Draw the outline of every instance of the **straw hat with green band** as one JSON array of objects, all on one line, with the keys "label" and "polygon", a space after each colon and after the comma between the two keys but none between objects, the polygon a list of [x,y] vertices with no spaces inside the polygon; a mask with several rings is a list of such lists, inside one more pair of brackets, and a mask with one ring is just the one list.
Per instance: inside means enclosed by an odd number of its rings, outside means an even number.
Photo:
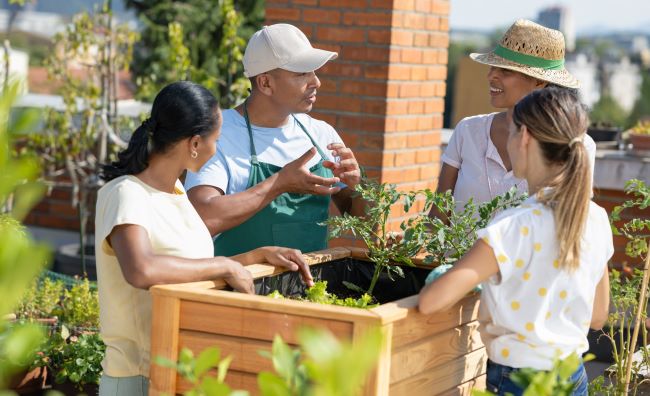
[{"label": "straw hat with green band", "polygon": [[485,54],[471,53],[470,57],[477,62],[493,66],[516,71],[543,81],[570,88],[579,88],[580,84],[578,80],[565,69],[564,64],[565,48],[564,37],[560,31],[550,29],[530,21],[521,19],[517,21],[510,27],[494,50]]}]

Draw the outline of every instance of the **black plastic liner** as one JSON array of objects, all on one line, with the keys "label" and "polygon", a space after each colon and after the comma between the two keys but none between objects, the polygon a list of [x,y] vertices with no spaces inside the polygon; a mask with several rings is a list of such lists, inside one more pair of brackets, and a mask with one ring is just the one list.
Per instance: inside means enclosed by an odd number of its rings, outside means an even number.
[{"label": "black plastic liner", "polygon": [[[324,280],[328,282],[327,291],[336,295],[340,298],[351,297],[359,298],[362,293],[355,292],[346,287],[343,282],[349,282],[365,290],[369,287],[374,271],[374,264],[366,261],[349,258],[346,258],[325,263],[311,266],[311,272],[315,281]],[[430,270],[416,267],[403,267],[405,277],[394,276],[394,281],[390,279],[384,271],[380,276],[374,288],[373,295],[377,301],[381,304],[401,299],[419,293]],[[293,298],[304,296],[306,288],[298,272],[287,272],[282,274],[262,278],[255,280],[255,290],[257,295],[267,295],[276,289],[284,296]]]}]

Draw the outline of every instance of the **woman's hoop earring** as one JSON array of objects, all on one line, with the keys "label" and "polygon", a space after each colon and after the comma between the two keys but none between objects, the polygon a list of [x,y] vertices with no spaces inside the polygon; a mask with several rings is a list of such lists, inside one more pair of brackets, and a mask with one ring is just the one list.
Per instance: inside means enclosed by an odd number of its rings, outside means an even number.
[{"label": "woman's hoop earring", "polygon": [[191,157],[192,159],[196,159],[198,156],[198,152],[196,151],[192,151],[191,153]]}]

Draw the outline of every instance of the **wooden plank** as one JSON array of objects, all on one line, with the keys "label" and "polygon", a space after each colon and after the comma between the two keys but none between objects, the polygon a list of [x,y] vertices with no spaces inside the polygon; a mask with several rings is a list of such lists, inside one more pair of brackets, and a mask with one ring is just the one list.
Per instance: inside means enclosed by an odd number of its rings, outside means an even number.
[{"label": "wooden plank", "polygon": [[464,383],[485,374],[487,359],[484,347],[467,355],[455,359],[442,365],[430,370],[422,372],[395,384],[391,384],[390,395],[406,395],[410,396],[425,395],[430,395],[453,388],[460,384]]},{"label": "wooden plank", "polygon": [[[192,282],[182,284],[164,285],[154,286],[149,290],[154,294],[170,295],[168,294],[177,290],[199,290],[222,289],[227,285],[223,280],[218,279],[211,281]],[[337,247],[309,253],[303,254],[305,261],[310,265],[314,265],[349,257],[351,254],[349,249],[341,247]],[[252,273],[254,279],[279,274],[287,271],[281,267],[277,267],[266,264],[252,264],[245,267]]]},{"label": "wooden plank", "polygon": [[[251,396],[254,396],[259,394],[257,382],[257,375],[233,370],[229,370],[224,381],[233,390],[245,390],[249,392]],[[177,382],[179,384],[175,394],[181,394],[191,389],[192,388],[191,384],[179,376],[178,375]],[[216,377],[216,371],[210,374]]]},{"label": "wooden plank", "polygon": [[[370,374],[363,389],[363,395],[370,396],[388,396],[389,387],[390,385],[389,381],[391,364],[391,356],[392,332],[393,324],[388,324],[381,327],[382,339],[378,360],[375,367]],[[353,343],[363,339],[368,332],[377,327],[364,324],[358,324],[354,326],[353,339]]]},{"label": "wooden plank", "polygon": [[341,339],[351,339],[353,327],[351,322],[343,320],[331,320],[327,318],[320,318],[282,313],[271,312],[219,305],[183,301],[181,304],[180,329],[200,331],[208,333],[250,338],[259,340],[272,341],[274,336],[278,334],[288,343],[297,344],[297,329],[303,327],[326,328]]},{"label": "wooden plank", "polygon": [[486,375],[483,375],[465,383],[459,385],[451,389],[444,391],[437,396],[471,396],[473,389],[485,390],[486,384]]},{"label": "wooden plank", "polygon": [[176,361],[178,357],[179,316],[180,306],[180,302],[178,298],[163,296],[153,296],[152,309],[151,345],[150,386],[150,395],[157,395],[162,393],[171,394],[175,393],[176,383],[176,373],[174,370],[162,367],[154,363],[154,359],[160,356],[168,359],[172,361]]},{"label": "wooden plank", "polygon": [[194,352],[195,356],[205,349],[211,347],[217,347],[221,350],[221,357],[232,356],[231,369],[244,372],[257,373],[264,370],[273,371],[273,365],[271,360],[260,355],[258,351],[266,351],[271,352],[272,348],[272,342],[268,341],[261,341],[252,339],[217,335],[193,331],[181,330],[179,336],[179,342],[180,348],[186,347],[190,349]]},{"label": "wooden plank", "polygon": [[390,383],[397,383],[419,372],[430,372],[433,368],[483,347],[478,330],[479,323],[476,321],[439,333],[411,344],[407,344],[393,350],[390,374]]},{"label": "wooden plank", "polygon": [[[472,293],[455,305],[446,311],[429,315],[420,314],[415,306],[408,309],[408,319],[399,321],[395,323],[393,339],[393,347],[396,348],[416,341],[429,336],[470,322],[478,318],[479,298],[479,294]],[[409,297],[410,301],[417,298],[417,296]]]},{"label": "wooden plank", "polygon": [[173,294],[184,302],[196,302],[207,303],[206,305],[217,305],[251,309],[277,313],[355,322],[368,322],[374,324],[379,324],[382,318],[372,310],[329,305],[286,299],[275,299],[264,296],[251,295],[234,292],[214,290],[182,291],[178,290]]}]

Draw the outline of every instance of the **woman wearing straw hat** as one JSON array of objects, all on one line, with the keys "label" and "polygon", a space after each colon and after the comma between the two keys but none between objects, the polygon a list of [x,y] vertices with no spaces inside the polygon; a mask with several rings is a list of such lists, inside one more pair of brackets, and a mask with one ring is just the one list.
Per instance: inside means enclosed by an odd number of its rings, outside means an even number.
[{"label": "woman wearing straw hat", "polygon": [[[442,157],[443,164],[439,178],[438,191],[443,192],[451,190],[460,209],[471,197],[475,203],[486,202],[516,186],[520,192],[528,192],[528,187],[525,180],[519,179],[513,175],[511,162],[506,149],[510,115],[516,103],[525,96],[533,91],[551,85],[574,89],[579,88],[579,82],[564,67],[565,44],[562,33],[527,20],[518,20],[510,27],[494,50],[485,54],[470,54],[473,60],[491,66],[488,75],[490,101],[493,107],[507,109],[502,112],[467,117],[459,122]],[[588,151],[592,170],[595,158],[595,142],[585,134],[584,143]],[[430,215],[436,215],[434,210]]]}]

